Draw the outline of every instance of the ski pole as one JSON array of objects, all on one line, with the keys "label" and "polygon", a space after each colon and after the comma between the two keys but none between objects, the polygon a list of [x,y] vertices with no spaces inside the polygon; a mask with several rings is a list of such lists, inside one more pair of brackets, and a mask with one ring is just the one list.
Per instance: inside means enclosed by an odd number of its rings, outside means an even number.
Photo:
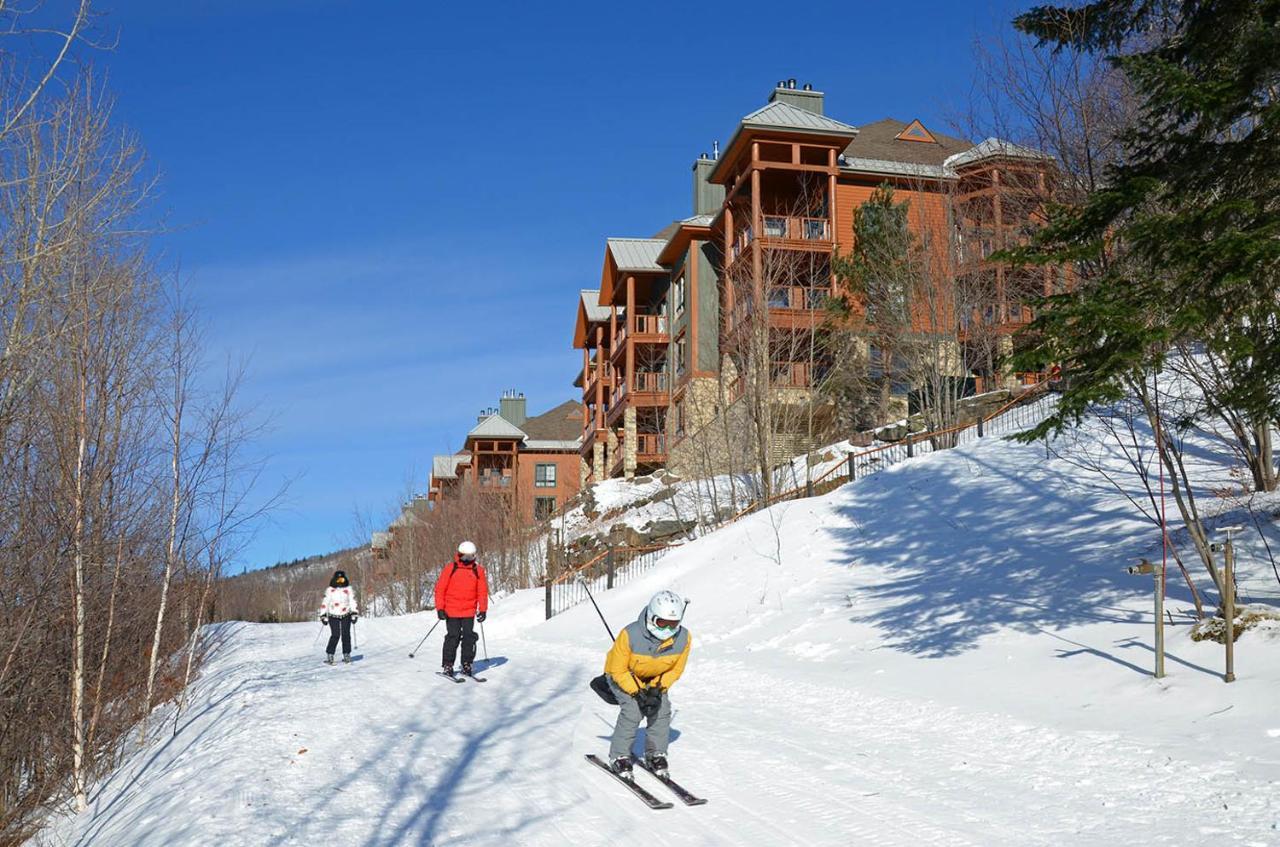
[{"label": "ski pole", "polygon": [[483,621],[481,621],[480,626],[483,650],[484,660],[487,666],[489,659],[487,652],[487,642],[485,638],[484,627]]},{"label": "ski pole", "polygon": [[320,626],[321,628],[313,639],[312,647],[314,648],[321,634],[325,628],[324,622],[320,622]]},{"label": "ski pole", "polygon": [[438,625],[441,621],[437,620],[429,630],[428,632],[418,644],[415,648],[415,650],[409,653],[409,658],[414,658],[416,652],[422,645]]},{"label": "ski pole", "polygon": [[353,651],[358,648],[358,638],[356,628],[353,621],[351,626],[351,630],[353,646]]},{"label": "ski pole", "polygon": [[609,635],[611,642],[615,639],[610,627],[598,606],[585,581],[579,573],[578,579],[587,594],[599,616]]}]

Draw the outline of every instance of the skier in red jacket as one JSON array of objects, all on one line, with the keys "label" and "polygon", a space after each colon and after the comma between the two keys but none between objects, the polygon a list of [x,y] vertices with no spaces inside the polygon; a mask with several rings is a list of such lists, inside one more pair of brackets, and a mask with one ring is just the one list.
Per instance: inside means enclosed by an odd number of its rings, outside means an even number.
[{"label": "skier in red jacket", "polygon": [[462,645],[462,673],[467,676],[473,675],[473,665],[478,637],[474,631],[474,622],[486,620],[488,599],[487,583],[484,568],[476,560],[476,547],[471,541],[463,541],[458,547],[455,559],[444,567],[435,585],[435,606],[438,618],[446,622],[447,632],[443,645],[442,668],[445,674],[453,677],[458,644]]}]

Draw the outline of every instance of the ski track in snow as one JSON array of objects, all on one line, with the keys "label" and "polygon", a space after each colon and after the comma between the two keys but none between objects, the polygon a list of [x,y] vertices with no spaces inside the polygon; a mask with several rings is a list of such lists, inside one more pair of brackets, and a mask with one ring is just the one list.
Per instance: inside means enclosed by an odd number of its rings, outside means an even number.
[{"label": "ski track in snow", "polygon": [[[1169,678],[1149,677],[1150,583],[1117,576],[1120,563],[1150,552],[1150,528],[1126,516],[1115,496],[1046,465],[1039,448],[988,443],[910,462],[816,500],[781,505],[673,552],[649,573],[597,598],[616,632],[658,588],[673,587],[692,599],[687,620],[695,641],[687,672],[673,691],[672,775],[710,803],[688,808],[644,772],[636,779],[675,808],[652,812],[582,758],[605,752],[615,713],[585,687],[600,670],[608,641],[590,604],[541,622],[542,591],[516,592],[493,605],[484,685],[438,678],[439,633],[406,658],[435,616],[361,619],[354,664],[325,667],[313,625],[225,625],[174,737],[167,706],[156,712],[156,737],[92,790],[89,813],[61,816],[32,843],[38,847],[169,847],[173,845],[532,845],[841,845],[983,847],[1225,844],[1280,847],[1280,645],[1272,635],[1252,632],[1237,645],[1239,681],[1228,687],[1219,681],[1221,645],[1190,642],[1184,622],[1169,628]],[[1262,557],[1242,557],[1241,582],[1255,598],[1271,599]],[[1187,606],[1170,584],[1171,609]]]}]

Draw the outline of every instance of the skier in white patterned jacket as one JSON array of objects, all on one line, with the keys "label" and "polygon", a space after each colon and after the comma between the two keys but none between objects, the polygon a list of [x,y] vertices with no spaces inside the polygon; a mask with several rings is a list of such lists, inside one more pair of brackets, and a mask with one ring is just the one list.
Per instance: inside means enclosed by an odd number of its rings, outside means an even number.
[{"label": "skier in white patterned jacket", "polygon": [[322,624],[330,626],[331,634],[326,650],[326,663],[333,664],[335,649],[341,637],[344,663],[351,663],[351,626],[355,624],[358,618],[356,596],[344,571],[336,570],[332,577],[320,607],[320,620]]}]

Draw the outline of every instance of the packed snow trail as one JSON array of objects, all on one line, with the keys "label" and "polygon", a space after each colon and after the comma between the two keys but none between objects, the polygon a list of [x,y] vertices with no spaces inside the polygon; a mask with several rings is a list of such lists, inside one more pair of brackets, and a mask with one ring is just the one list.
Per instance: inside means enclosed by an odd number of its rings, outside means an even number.
[{"label": "packed snow trail", "polygon": [[[491,662],[477,664],[487,684],[453,684],[436,676],[440,641],[435,634],[411,661],[406,656],[435,620],[432,614],[360,620],[355,664],[324,667],[313,624],[224,626],[176,736],[158,738],[92,791],[90,812],[61,819],[35,843],[43,845],[440,845],[646,845],[674,838],[687,845],[1280,845],[1280,648],[1275,632],[1253,631],[1237,644],[1237,683],[1220,682],[1221,645],[1189,641],[1184,601],[1171,585],[1168,679],[1150,679],[1150,581],[1119,576],[1119,566],[1150,552],[1150,528],[1129,517],[1113,496],[1044,460],[1042,449],[992,442],[923,458],[819,498],[780,505],[671,553],[651,573],[597,598],[616,632],[656,590],[671,587],[692,600],[685,620],[695,639],[687,671],[673,690],[672,774],[709,803],[652,812],[582,758],[605,752],[615,713],[586,687],[602,666],[609,639],[590,604],[543,622],[541,591],[522,592],[493,603],[486,633]],[[1253,602],[1275,602],[1264,561],[1246,551],[1241,558],[1241,587]],[[665,789],[645,773],[636,775],[660,798]]]}]

